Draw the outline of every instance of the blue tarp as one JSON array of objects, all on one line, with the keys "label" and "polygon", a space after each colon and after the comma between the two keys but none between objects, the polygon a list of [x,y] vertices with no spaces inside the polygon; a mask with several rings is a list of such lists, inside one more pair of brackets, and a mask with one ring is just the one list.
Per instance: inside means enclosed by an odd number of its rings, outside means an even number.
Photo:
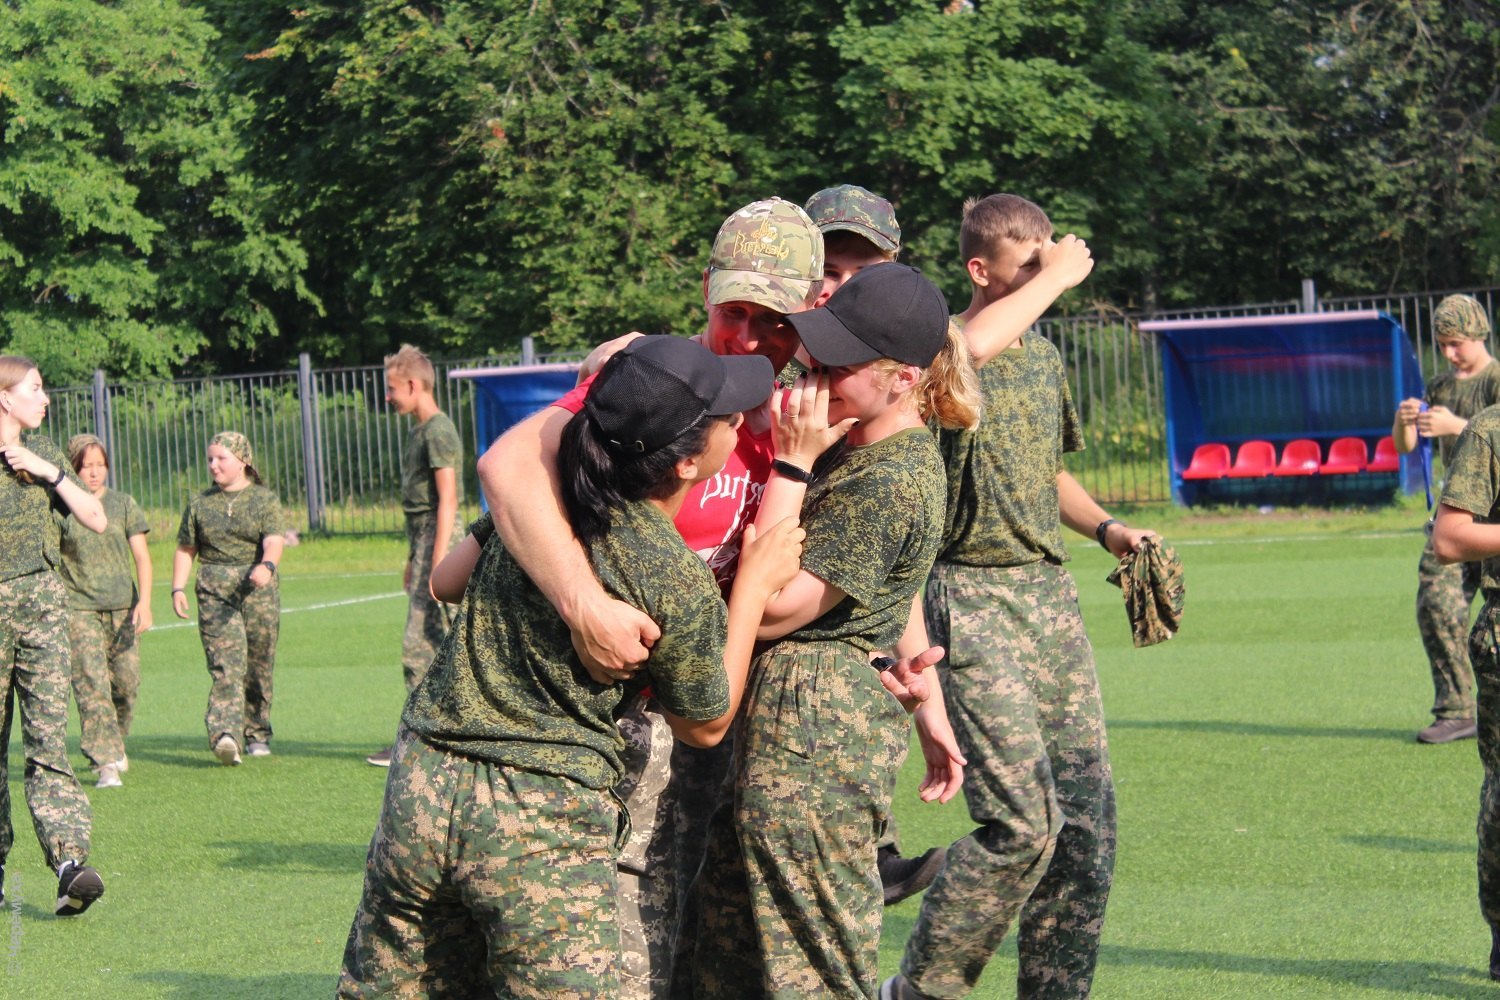
[{"label": "blue tarp", "polygon": [[[481,452],[510,427],[555,401],[575,386],[578,364],[549,364],[498,368],[468,369],[451,371],[448,377],[471,379],[475,385],[475,437]],[[487,507],[481,494],[481,504]]]},{"label": "blue tarp", "polygon": [[[1184,482],[1181,475],[1198,444],[1224,442],[1233,454],[1245,440],[1270,440],[1279,454],[1286,441],[1303,437],[1316,440],[1326,458],[1329,445],[1338,436],[1364,438],[1372,455],[1378,439],[1389,434],[1395,409],[1403,398],[1422,395],[1423,383],[1414,349],[1400,323],[1384,312],[1355,311],[1216,319],[1143,322],[1139,329],[1157,336],[1164,377],[1167,445],[1174,499],[1181,504],[1222,497],[1213,480]],[[1375,492],[1398,485],[1395,475],[1362,474],[1358,477],[1339,477],[1340,485],[1363,486]],[[1414,456],[1404,457],[1398,483],[1409,493],[1422,487],[1421,469]],[[1289,477],[1275,486],[1314,492],[1336,478],[1313,476],[1295,486]],[[1236,488],[1253,492],[1258,480],[1237,480]]]}]

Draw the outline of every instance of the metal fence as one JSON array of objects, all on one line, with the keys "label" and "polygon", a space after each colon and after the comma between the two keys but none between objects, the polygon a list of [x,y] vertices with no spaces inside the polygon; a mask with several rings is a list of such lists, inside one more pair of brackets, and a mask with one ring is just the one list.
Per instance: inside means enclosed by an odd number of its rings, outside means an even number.
[{"label": "metal fence", "polygon": [[[218,430],[238,429],[251,439],[259,472],[282,497],[289,528],[346,534],[400,532],[403,522],[399,496],[401,451],[410,424],[385,403],[382,365],[314,370],[304,354],[297,370],[129,384],[110,383],[98,372],[91,385],[50,390],[52,405],[46,431],[61,443],[80,431],[98,434],[111,449],[110,485],[137,498],[158,532],[174,531],[186,498],[210,485],[205,452],[209,440]],[[1397,318],[1412,337],[1424,372],[1435,371],[1443,363],[1431,336],[1430,312],[1447,291],[1317,299],[1308,281],[1301,300],[1152,313],[1110,313],[1042,320],[1039,331],[1060,348],[1088,448],[1068,458],[1069,469],[1101,503],[1165,502],[1170,499],[1161,363],[1153,336],[1137,329],[1141,320],[1282,314],[1310,308],[1321,310],[1380,309]],[[517,354],[437,362],[436,398],[458,427],[465,449],[463,513],[476,514],[479,497],[473,459],[490,442],[477,440],[473,382],[446,376],[457,368],[579,360],[579,353],[534,357],[528,346]],[[1469,290],[1493,313],[1500,288]]]}]

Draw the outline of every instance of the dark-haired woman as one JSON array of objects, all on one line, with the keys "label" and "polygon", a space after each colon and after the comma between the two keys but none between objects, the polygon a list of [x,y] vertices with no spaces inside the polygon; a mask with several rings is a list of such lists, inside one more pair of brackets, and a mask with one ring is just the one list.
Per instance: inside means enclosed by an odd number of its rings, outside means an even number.
[{"label": "dark-haired woman", "polygon": [[771,366],[762,358],[719,358],[694,343],[670,337],[647,337],[610,359],[563,435],[564,507],[601,580],[615,595],[649,613],[663,631],[641,680],[630,686],[594,683],[576,658],[568,628],[497,538],[465,540],[466,547],[483,542],[455,626],[403,713],[381,815],[369,850],[363,895],[347,942],[339,996],[613,997],[619,995],[615,860],[625,816],[611,789],[621,775],[621,739],[612,717],[623,699],[650,683],[678,738],[702,746],[718,742],[737,710],[758,623],[769,595],[794,575],[802,531],[785,520],[748,547],[727,612],[712,575],[678,535],[671,521],[688,488],[718,471],[735,442],[740,411],[764,402],[772,382]]},{"label": "dark-haired woman", "polygon": [[64,587],[53,569],[58,559],[53,513],[71,513],[90,531],[103,532],[107,516],[50,439],[34,433],[44,420],[49,400],[36,364],[19,356],[0,356],[0,901],[3,897],[4,867],[13,844],[7,784],[7,762],[13,703],[19,704],[25,760],[25,795],[46,862],[60,877],[55,913],[63,917],[81,913],[105,891],[99,873],[86,864],[90,846],[91,809],[68,761],[66,742],[67,706],[71,671]]},{"label": "dark-haired woman", "polygon": [[284,543],[281,509],[277,495],[261,483],[249,441],[239,432],[222,432],[214,436],[206,452],[214,486],[190,499],[181,520],[172,570],[171,596],[174,613],[185,620],[189,610],[185,589],[195,556],[200,562],[196,583],[199,629],[211,682],[205,722],[210,749],[222,765],[239,765],[242,749],[252,756],[270,756],[272,680],[279,629],[280,604],[277,576]]}]

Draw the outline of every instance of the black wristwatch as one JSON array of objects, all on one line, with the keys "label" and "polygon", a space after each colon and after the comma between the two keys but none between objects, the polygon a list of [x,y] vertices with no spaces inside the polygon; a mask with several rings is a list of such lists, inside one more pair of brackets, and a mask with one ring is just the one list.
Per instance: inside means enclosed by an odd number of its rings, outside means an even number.
[{"label": "black wristwatch", "polygon": [[66,477],[65,469],[60,464],[57,475],[50,483],[49,487],[55,490],[63,482]]},{"label": "black wristwatch", "polygon": [[260,564],[268,569],[274,577],[277,572],[277,564],[269,560],[263,560]]},{"label": "black wristwatch", "polygon": [[791,463],[776,458],[771,465],[774,471],[792,480],[805,484],[811,484],[814,479],[814,474]]}]

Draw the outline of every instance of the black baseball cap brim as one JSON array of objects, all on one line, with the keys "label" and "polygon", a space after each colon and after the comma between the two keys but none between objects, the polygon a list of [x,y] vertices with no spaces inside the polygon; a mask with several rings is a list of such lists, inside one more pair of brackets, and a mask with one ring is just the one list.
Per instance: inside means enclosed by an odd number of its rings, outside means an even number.
[{"label": "black baseball cap brim", "polygon": [[883,357],[882,353],[855,335],[839,318],[836,314],[825,307],[786,316],[786,320],[797,332],[810,356],[821,365],[834,367],[856,365]]},{"label": "black baseball cap brim", "polygon": [[765,403],[773,390],[775,373],[770,361],[766,358],[758,355],[741,356],[717,356],[724,368],[725,376],[724,384],[709,404],[706,413],[712,416],[725,416],[746,410],[754,409]]}]

